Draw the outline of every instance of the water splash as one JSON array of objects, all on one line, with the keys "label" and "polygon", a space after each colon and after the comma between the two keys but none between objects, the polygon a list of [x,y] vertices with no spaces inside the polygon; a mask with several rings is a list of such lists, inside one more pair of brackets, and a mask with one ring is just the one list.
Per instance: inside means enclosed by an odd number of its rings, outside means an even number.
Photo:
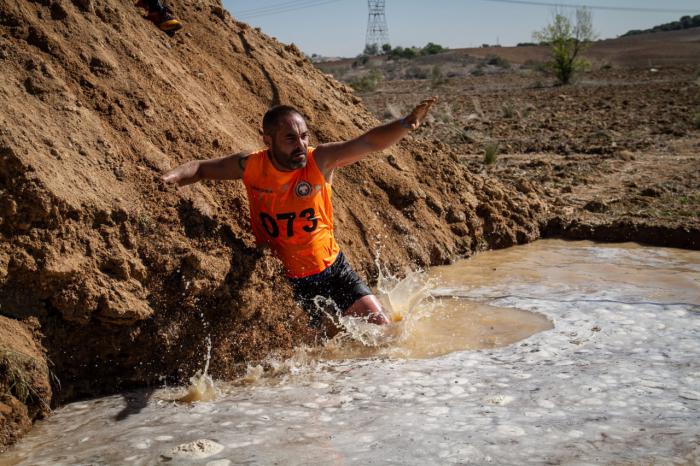
[{"label": "water splash", "polygon": [[328,359],[365,358],[389,355],[391,349],[411,335],[417,321],[430,315],[436,309],[436,303],[430,296],[430,291],[433,286],[432,280],[422,271],[407,271],[403,278],[391,273],[380,264],[379,250],[375,256],[375,262],[378,272],[377,296],[390,322],[383,326],[372,324],[362,318],[338,315],[331,316],[335,325],[342,331],[326,342],[318,353],[319,358]]},{"label": "water splash", "polygon": [[[378,252],[374,260],[378,271],[377,296],[391,322],[386,325],[375,325],[362,318],[339,315],[333,301],[319,296],[314,300],[319,312],[325,315],[325,324],[334,329],[330,333],[333,337],[314,347],[297,347],[291,356],[275,354],[256,364],[248,366],[245,374],[229,385],[235,386],[285,383],[288,379],[309,376],[322,370],[326,361],[337,360],[379,358],[393,358],[406,359],[434,357],[463,349],[489,348],[505,345],[551,327],[551,322],[541,316],[519,310],[499,308],[462,299],[456,300],[432,295],[441,281],[421,271],[407,270],[403,277],[390,273],[380,264]],[[179,400],[188,402],[204,400],[213,389],[213,380],[206,374],[209,361],[209,357],[203,374],[198,372],[191,380],[188,394]],[[228,390],[222,385],[219,390]]]},{"label": "water splash", "polygon": [[244,374],[240,377],[232,381],[229,385],[233,387],[244,385],[255,385],[263,383],[282,383],[289,377],[296,377],[305,374],[310,374],[314,373],[318,359],[315,355],[314,349],[304,345],[294,348],[292,356],[282,356],[274,353],[268,356],[258,364],[248,365]]},{"label": "water splash", "polygon": [[379,273],[378,277],[377,296],[390,318],[390,324],[383,326],[372,325],[359,318],[339,316],[335,319],[343,331],[324,344],[317,356],[322,359],[394,358],[402,359],[432,358],[456,351],[504,346],[527,337],[535,333],[552,328],[552,322],[541,315],[523,310],[498,307],[465,299],[452,299],[433,294],[440,284],[440,279],[421,271],[407,271],[403,278],[389,273],[380,264],[377,256],[375,263]]},{"label": "water splash", "polygon": [[212,346],[210,336],[206,336],[207,348],[207,354],[205,363],[205,367],[203,371],[198,371],[190,379],[190,384],[187,393],[175,400],[182,403],[191,403],[201,401],[213,401],[217,399],[217,391],[212,378],[208,373],[209,364],[210,364]]}]

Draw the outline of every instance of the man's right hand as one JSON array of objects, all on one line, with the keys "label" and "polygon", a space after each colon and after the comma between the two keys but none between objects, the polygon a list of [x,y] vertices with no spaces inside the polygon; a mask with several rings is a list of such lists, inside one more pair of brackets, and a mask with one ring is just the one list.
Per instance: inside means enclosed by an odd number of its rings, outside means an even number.
[{"label": "man's right hand", "polygon": [[239,153],[219,158],[204,160],[193,160],[177,167],[165,173],[161,178],[165,183],[175,184],[182,186],[192,184],[204,179],[213,180],[230,180],[242,178],[243,173],[249,152],[241,152]]},{"label": "man's right hand", "polygon": [[175,184],[179,186],[183,186],[197,182],[201,178],[198,176],[199,166],[199,161],[190,161],[171,170],[162,175],[161,180],[167,184]]}]

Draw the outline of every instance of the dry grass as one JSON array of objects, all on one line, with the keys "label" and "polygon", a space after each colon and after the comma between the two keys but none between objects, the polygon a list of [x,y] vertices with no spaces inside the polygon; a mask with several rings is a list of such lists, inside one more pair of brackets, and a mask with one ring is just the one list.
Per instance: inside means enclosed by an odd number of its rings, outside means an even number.
[{"label": "dry grass", "polygon": [[45,409],[49,410],[49,407],[37,391],[33,388],[31,370],[48,371],[48,368],[38,368],[36,359],[23,353],[14,351],[4,348],[0,348],[0,398],[8,395],[12,396],[24,404],[31,402],[37,402],[42,405]]}]

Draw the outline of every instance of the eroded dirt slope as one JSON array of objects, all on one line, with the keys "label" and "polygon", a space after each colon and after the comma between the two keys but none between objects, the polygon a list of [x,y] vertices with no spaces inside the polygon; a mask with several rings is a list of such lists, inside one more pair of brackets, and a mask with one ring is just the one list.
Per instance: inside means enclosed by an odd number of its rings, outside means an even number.
[{"label": "eroded dirt slope", "polygon": [[[349,138],[378,123],[349,88],[318,72],[293,45],[285,46],[231,17],[217,1],[171,1],[172,7],[187,26],[171,39],[141,17],[130,2],[77,0],[8,1],[0,3],[0,311],[11,320],[31,322],[60,385],[54,387],[53,402],[186,376],[202,365],[206,335],[213,339],[212,373],[218,377],[229,377],[248,362],[316,340],[302,312],[295,306],[275,260],[255,247],[248,225],[247,204],[241,182],[203,183],[178,191],[164,186],[158,179],[165,170],[192,158],[206,158],[260,146],[259,122],[267,107],[280,103],[295,105],[306,117],[316,143]],[[440,143],[417,134],[396,148],[341,171],[335,183],[336,222],[340,244],[361,273],[372,278],[374,253],[381,244],[383,261],[393,268],[441,263],[479,248],[502,247],[535,239],[547,207],[531,189],[513,187],[471,173]]]}]

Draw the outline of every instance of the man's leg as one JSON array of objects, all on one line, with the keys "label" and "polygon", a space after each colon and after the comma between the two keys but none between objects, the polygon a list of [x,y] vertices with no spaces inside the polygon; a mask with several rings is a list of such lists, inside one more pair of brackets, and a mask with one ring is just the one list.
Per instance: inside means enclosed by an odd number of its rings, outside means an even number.
[{"label": "man's leg", "polygon": [[375,295],[367,295],[359,298],[348,308],[343,313],[344,316],[360,317],[366,318],[368,322],[379,325],[384,325],[389,323],[388,317],[385,312],[381,304]]},{"label": "man's leg", "polygon": [[321,296],[333,302],[337,311],[343,310],[342,315],[366,318],[368,322],[379,325],[389,324],[389,320],[377,298],[353,270],[341,252],[334,263],[324,271],[312,276],[301,278],[289,278],[291,284],[294,291],[295,298],[310,315],[312,325],[319,325],[322,315],[316,307],[316,297]]}]

